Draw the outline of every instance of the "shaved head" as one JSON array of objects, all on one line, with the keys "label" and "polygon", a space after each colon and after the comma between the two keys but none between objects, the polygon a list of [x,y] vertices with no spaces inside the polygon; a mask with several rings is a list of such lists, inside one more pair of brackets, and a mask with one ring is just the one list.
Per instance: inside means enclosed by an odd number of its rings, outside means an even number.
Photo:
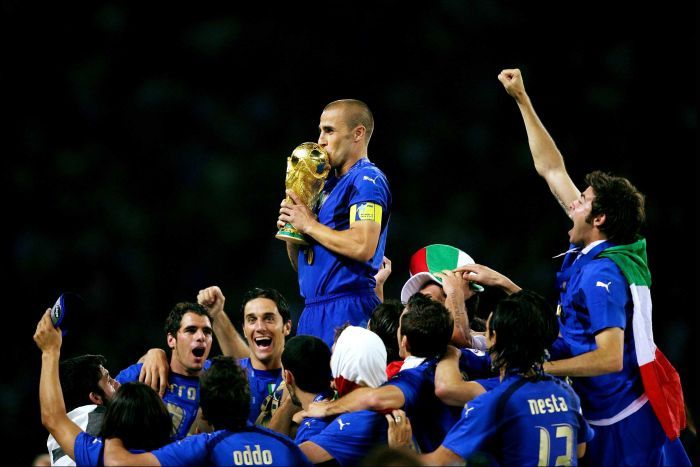
[{"label": "shaved head", "polygon": [[374,126],[374,119],[372,113],[367,105],[361,101],[353,99],[341,99],[329,103],[324,109],[324,111],[337,108],[342,109],[343,110],[346,120],[349,130],[361,125],[365,128],[365,142],[368,144],[373,132]]}]

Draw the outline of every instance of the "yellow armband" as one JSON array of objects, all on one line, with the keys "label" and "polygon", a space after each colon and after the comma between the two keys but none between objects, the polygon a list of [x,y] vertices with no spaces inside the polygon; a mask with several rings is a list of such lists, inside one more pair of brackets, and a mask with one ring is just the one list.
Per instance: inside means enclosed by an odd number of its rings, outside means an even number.
[{"label": "yellow armband", "polygon": [[369,220],[381,224],[382,216],[382,206],[378,204],[369,202],[365,203],[361,203],[351,206],[350,211],[350,225],[357,221],[362,221]]}]

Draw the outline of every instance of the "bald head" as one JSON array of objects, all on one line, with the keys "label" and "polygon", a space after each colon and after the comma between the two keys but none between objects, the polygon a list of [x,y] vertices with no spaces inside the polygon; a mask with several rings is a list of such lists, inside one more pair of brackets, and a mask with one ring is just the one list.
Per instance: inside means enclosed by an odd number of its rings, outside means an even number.
[{"label": "bald head", "polygon": [[331,109],[337,109],[343,112],[349,130],[361,125],[365,128],[365,143],[368,144],[373,132],[374,124],[374,119],[372,113],[369,108],[364,102],[354,99],[342,99],[331,102],[324,108],[324,112]]}]

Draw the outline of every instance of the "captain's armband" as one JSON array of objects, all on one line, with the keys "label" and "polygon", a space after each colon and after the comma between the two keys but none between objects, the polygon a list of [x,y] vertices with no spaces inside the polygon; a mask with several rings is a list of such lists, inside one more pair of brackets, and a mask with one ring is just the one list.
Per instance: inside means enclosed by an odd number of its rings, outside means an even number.
[{"label": "captain's armband", "polygon": [[381,205],[369,202],[359,203],[351,206],[350,211],[350,225],[357,221],[362,221],[369,220],[381,224],[383,210]]}]

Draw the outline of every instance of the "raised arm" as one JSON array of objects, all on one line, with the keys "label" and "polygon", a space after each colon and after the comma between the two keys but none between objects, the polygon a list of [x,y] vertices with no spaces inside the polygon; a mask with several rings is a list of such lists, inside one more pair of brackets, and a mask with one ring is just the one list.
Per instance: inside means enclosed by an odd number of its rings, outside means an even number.
[{"label": "raised arm", "polygon": [[[467,281],[463,278],[461,273],[445,270],[434,274],[442,280],[443,290],[446,297],[445,302],[445,306],[452,316],[454,324],[452,337],[450,342],[457,347],[472,347],[473,345],[469,320],[465,300],[467,300],[475,293],[468,286]],[[464,295],[469,293],[469,296]]]},{"label": "raised arm", "polygon": [[516,284],[506,276],[486,266],[478,264],[468,264],[455,269],[455,273],[461,273],[463,278],[466,280],[475,282],[481,285],[498,288],[510,295],[521,290],[521,287]]},{"label": "raised arm", "polygon": [[515,100],[521,113],[526,130],[529,144],[535,167],[538,174],[544,178],[559,204],[569,216],[569,204],[580,197],[580,192],[574,184],[566,170],[563,157],[552,138],[540,120],[535,111],[530,99],[525,90],[523,79],[519,69],[505,69],[497,76],[505,89]]},{"label": "raised arm", "polygon": [[70,458],[75,460],[74,450],[75,440],[82,430],[67,415],[59,377],[59,362],[62,337],[60,329],[54,328],[51,318],[51,311],[49,307],[38,324],[34,336],[34,341],[42,352],[42,361],[39,388],[39,393],[42,424],[53,436],[59,445]]},{"label": "raised arm", "polygon": [[376,282],[375,287],[375,292],[381,302],[384,302],[384,285],[386,281],[391,274],[392,270],[391,264],[391,260],[384,255],[380,268],[377,273],[374,277]]},{"label": "raised arm", "polygon": [[225,298],[218,286],[212,286],[199,291],[197,298],[199,304],[207,307],[212,317],[214,334],[221,348],[222,352],[225,356],[231,356],[237,359],[249,357],[250,351],[244,339],[235,328],[224,309]]}]

